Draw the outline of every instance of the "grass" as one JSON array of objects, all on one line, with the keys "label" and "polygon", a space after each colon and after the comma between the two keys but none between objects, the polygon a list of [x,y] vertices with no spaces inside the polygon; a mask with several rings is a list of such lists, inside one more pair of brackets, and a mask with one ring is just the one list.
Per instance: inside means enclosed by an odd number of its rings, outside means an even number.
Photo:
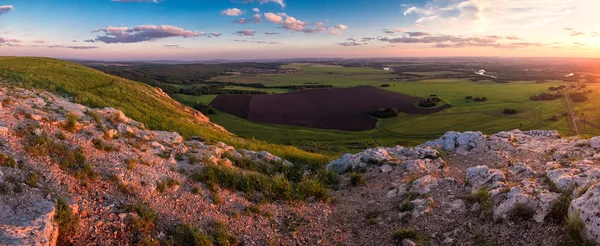
[{"label": "grass", "polygon": [[146,234],[150,232],[154,229],[157,216],[156,212],[146,203],[136,202],[138,203],[127,204],[125,207],[128,212],[135,212],[136,216],[130,216],[129,224],[133,231],[139,234]]},{"label": "grass", "polygon": [[120,149],[115,145],[110,143],[99,138],[96,138],[92,140],[92,143],[93,145],[96,149],[108,152],[112,152],[117,151]]},{"label": "grass", "polygon": [[15,158],[2,154],[0,154],[0,166],[15,168],[17,167],[17,162],[13,159]]},{"label": "grass", "polygon": [[565,230],[562,241],[558,243],[558,245],[565,246],[573,245],[582,246],[589,246],[596,245],[595,243],[585,238],[583,230],[584,230],[585,224],[578,215],[574,217],[566,220]]},{"label": "grass", "polygon": [[163,193],[166,189],[170,189],[176,186],[180,185],[180,183],[176,180],[170,177],[162,181],[157,181],[156,188],[157,191],[161,193]]},{"label": "grass", "polygon": [[[318,81],[322,84],[331,84],[337,87],[346,87],[360,85],[369,85],[377,87],[384,83],[393,85],[382,89],[418,97],[427,97],[432,94],[438,95],[444,102],[453,106],[452,108],[438,113],[425,115],[414,115],[402,113],[396,118],[380,119],[375,129],[357,132],[316,129],[290,126],[259,124],[221,112],[211,116],[211,120],[238,135],[248,138],[256,138],[269,142],[296,146],[308,151],[336,155],[342,153],[355,153],[371,147],[400,145],[411,146],[439,137],[449,130],[462,131],[481,131],[488,133],[516,129],[526,130],[535,129],[555,129],[567,135],[572,134],[566,122],[567,118],[560,116],[566,109],[563,100],[541,102],[529,100],[529,96],[548,91],[548,87],[561,85],[560,81],[537,84],[533,81],[506,83],[481,82],[475,83],[465,79],[439,79],[415,82],[398,82],[385,79],[379,80],[372,78],[362,81],[364,75],[353,75],[345,76],[309,73],[294,75],[264,75],[256,81],[271,85],[298,85],[310,81]],[[600,118],[593,101],[575,105],[592,118],[596,117]],[[465,100],[465,96],[485,96],[490,99],[485,102],[474,102]],[[520,112],[516,115],[506,115],[501,112],[506,108],[513,108]],[[600,129],[587,127],[585,133],[600,135]],[[559,121],[544,121],[555,115],[559,115]],[[597,87],[595,91],[600,91],[600,85],[589,85],[588,88]],[[438,125],[437,122],[446,122]]]},{"label": "grass", "polygon": [[206,234],[201,232],[196,228],[187,224],[178,224],[175,228],[173,235],[173,241],[174,245],[197,246],[206,246],[213,245],[212,240],[210,236]]},{"label": "grass", "polygon": [[488,217],[492,215],[493,213],[493,202],[491,199],[489,192],[490,192],[488,188],[486,187],[481,187],[476,193],[472,194],[471,195],[467,200],[471,203],[479,203],[479,205],[485,216]]},{"label": "grass", "polygon": [[393,236],[398,246],[399,245],[403,245],[402,242],[405,239],[411,240],[420,246],[431,245],[431,244],[430,240],[428,236],[422,233],[416,231],[412,229],[401,229],[394,231]]},{"label": "grass", "polygon": [[28,136],[28,144],[26,145],[26,149],[31,155],[38,156],[50,156],[54,161],[58,163],[63,170],[67,170],[81,180],[86,181],[95,180],[98,176],[91,165],[86,162],[86,158],[81,148],[68,145],[68,144],[53,140],[50,136],[43,134],[39,136],[35,135]]},{"label": "grass", "polygon": [[568,211],[569,207],[571,203],[572,199],[571,195],[567,194],[562,194],[560,198],[556,201],[554,203],[550,208],[549,212],[545,218],[545,220],[555,223],[562,223],[566,221],[567,221]]},{"label": "grass", "polygon": [[59,245],[69,245],[64,243],[67,242],[69,235],[76,232],[78,228],[79,218],[75,215],[67,202],[62,198],[57,198],[56,205],[56,213],[54,219],[55,223],[58,225],[59,229],[59,238],[58,236]]},{"label": "grass", "polygon": [[295,147],[268,143],[261,141],[243,139],[222,131],[210,124],[196,117],[195,111],[181,104],[150,86],[137,82],[109,75],[81,65],[70,62],[46,58],[22,57],[0,57],[0,76],[8,82],[22,87],[42,89],[59,94],[72,97],[74,102],[95,108],[112,107],[123,111],[127,116],[145,124],[149,129],[173,131],[180,133],[183,137],[199,136],[209,142],[221,141],[238,148],[243,148],[253,150],[265,150],[294,162],[318,164],[325,164],[332,158],[325,155],[306,152]]},{"label": "grass", "polygon": [[353,186],[357,186],[362,185],[366,183],[361,173],[355,172],[353,172],[350,176],[350,185]]}]

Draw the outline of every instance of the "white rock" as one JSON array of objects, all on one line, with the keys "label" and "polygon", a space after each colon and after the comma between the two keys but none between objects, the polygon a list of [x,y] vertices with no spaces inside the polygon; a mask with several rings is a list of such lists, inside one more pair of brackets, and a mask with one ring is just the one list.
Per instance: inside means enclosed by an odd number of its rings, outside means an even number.
[{"label": "white rock", "polygon": [[380,167],[382,173],[387,173],[392,171],[393,170],[392,166],[385,164]]},{"label": "white rock", "polygon": [[466,178],[470,183],[474,191],[481,187],[485,185],[492,189],[497,188],[505,182],[506,178],[501,170],[495,169],[489,169],[488,166],[478,166],[472,167],[467,169]]},{"label": "white rock", "polygon": [[600,214],[600,206],[597,204],[600,204],[600,185],[596,184],[588,189],[586,193],[578,198],[573,200],[569,208],[569,218],[572,219],[579,218],[585,224],[584,228],[584,232],[588,238],[594,241],[595,243],[600,244],[600,216],[597,215]]}]

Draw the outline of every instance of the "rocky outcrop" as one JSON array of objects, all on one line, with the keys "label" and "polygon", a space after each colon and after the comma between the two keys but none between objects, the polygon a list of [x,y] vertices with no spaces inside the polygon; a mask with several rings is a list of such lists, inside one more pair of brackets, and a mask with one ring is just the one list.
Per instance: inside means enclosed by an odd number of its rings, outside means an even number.
[{"label": "rocky outcrop", "polygon": [[[450,216],[468,211],[490,218],[498,222],[527,219],[546,225],[548,215],[560,199],[563,203],[565,194],[569,194],[575,199],[571,202],[568,217],[579,218],[585,225],[585,234],[592,240],[600,244],[600,219],[598,219],[600,198],[600,168],[597,163],[600,159],[600,136],[590,139],[562,138],[556,131],[546,130],[537,130],[527,131],[513,130],[485,136],[480,132],[448,132],[438,139],[427,142],[414,148],[403,147],[370,149],[357,154],[346,154],[328,165],[332,170],[341,171],[359,168],[363,170],[375,169],[382,175],[395,177],[392,179],[403,181],[384,193],[385,197],[401,204],[401,210],[410,209],[411,212],[401,212],[399,217],[404,218],[409,214],[414,218],[420,217],[426,214],[435,214],[438,209],[443,211],[444,216]],[[456,199],[455,193],[464,191],[470,199]],[[457,181],[463,179],[462,183]]]},{"label": "rocky outcrop", "polygon": [[51,246],[56,245],[58,233],[58,227],[54,222],[54,218],[56,211],[54,203],[40,197],[36,198],[32,196],[21,197],[18,202],[13,200],[9,202],[5,200],[0,200],[0,245],[38,245]]}]

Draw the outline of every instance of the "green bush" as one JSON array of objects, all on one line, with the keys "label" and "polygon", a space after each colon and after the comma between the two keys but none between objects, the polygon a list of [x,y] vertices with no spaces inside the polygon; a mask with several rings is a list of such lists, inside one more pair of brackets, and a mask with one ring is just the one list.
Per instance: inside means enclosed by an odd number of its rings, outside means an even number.
[{"label": "green bush", "polygon": [[402,241],[405,239],[412,240],[420,246],[423,245],[432,245],[428,236],[422,233],[416,231],[412,229],[400,229],[395,231],[394,230],[393,237],[398,245],[402,245]]},{"label": "green bush", "polygon": [[54,219],[59,228],[59,239],[58,237],[59,245],[61,242],[65,243],[70,235],[76,232],[78,229],[79,218],[75,215],[67,202],[63,198],[58,198],[56,202],[56,213]]},{"label": "green bush", "polygon": [[298,198],[301,199],[305,199],[311,197],[315,197],[319,201],[325,201],[329,198],[328,192],[324,185],[316,178],[307,178],[302,181],[298,184],[296,189]]},{"label": "green bush", "polygon": [[201,232],[196,228],[186,224],[178,224],[175,228],[173,235],[173,244],[180,246],[213,246],[212,240],[210,236],[206,234]]},{"label": "green bush", "polygon": [[365,184],[365,181],[361,173],[355,172],[351,174],[350,179],[350,185],[352,186],[356,186]]},{"label": "green bush", "polygon": [[16,168],[17,166],[17,162],[13,159],[15,158],[2,154],[0,154],[0,166]]},{"label": "green bush", "polygon": [[79,118],[76,114],[72,113],[68,113],[66,116],[66,121],[63,127],[64,127],[65,130],[72,132],[74,131],[79,120]]},{"label": "green bush", "polygon": [[128,212],[134,212],[139,216],[137,217],[134,216],[130,217],[129,224],[134,231],[140,234],[149,233],[154,229],[156,217],[157,217],[156,213],[148,204],[139,202],[138,203],[128,204],[125,207]]}]

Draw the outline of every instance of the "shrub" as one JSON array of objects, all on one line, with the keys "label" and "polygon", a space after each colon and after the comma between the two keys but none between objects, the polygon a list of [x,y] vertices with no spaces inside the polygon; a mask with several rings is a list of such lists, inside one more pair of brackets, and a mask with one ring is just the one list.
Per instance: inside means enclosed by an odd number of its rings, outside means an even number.
[{"label": "shrub", "polygon": [[430,239],[424,234],[416,231],[412,229],[401,229],[394,231],[393,236],[398,245],[402,245],[402,240],[406,239],[414,241],[418,245],[430,245]]},{"label": "shrub", "polygon": [[466,96],[465,99],[467,100],[471,100],[474,98],[471,96]]},{"label": "shrub", "polygon": [[425,100],[420,101],[419,104],[420,107],[433,107],[437,106],[438,103],[442,101],[437,97],[438,96],[433,95],[431,96]]},{"label": "shrub", "polygon": [[85,114],[89,115],[95,122],[98,128],[104,128],[104,127],[101,116],[95,111],[89,109],[85,111]]},{"label": "shrub", "polygon": [[572,200],[572,199],[571,195],[567,194],[562,194],[560,198],[554,202],[550,208],[550,209],[545,219],[546,220],[550,222],[557,223],[562,223],[566,221],[567,220],[568,212],[569,207]]},{"label": "shrub", "polygon": [[205,105],[204,103],[200,102],[199,102],[194,106],[194,110],[195,109],[206,115],[212,115],[217,113],[217,110],[213,108],[213,107],[209,105]]},{"label": "shrub", "polygon": [[567,219],[565,227],[565,233],[562,240],[558,245],[563,245],[567,246],[568,245],[589,246],[596,245],[595,243],[585,238],[583,231],[585,225],[578,215],[576,217]]},{"label": "shrub", "polygon": [[213,240],[212,241],[215,246],[221,246],[234,245],[238,244],[238,239],[234,236],[228,233],[223,223],[215,221],[214,221],[210,223],[210,232],[212,236]]},{"label": "shrub", "polygon": [[478,102],[484,102],[488,100],[487,97],[475,97],[473,100],[473,101]]},{"label": "shrub", "polygon": [[390,87],[390,84],[381,84],[380,87],[384,87],[385,88],[386,87]]},{"label": "shrub", "polygon": [[336,172],[332,170],[327,168],[323,168],[317,172],[317,176],[320,181],[321,182],[326,185],[330,188],[337,188],[340,183],[341,179],[339,174]]},{"label": "shrub", "polygon": [[68,113],[66,116],[66,120],[63,126],[64,129],[68,131],[73,132],[76,128],[79,118],[76,114],[72,113]]},{"label": "shrub", "polygon": [[33,171],[35,172],[31,172],[27,177],[25,181],[25,183],[31,187],[37,187],[37,183],[39,175],[38,171]]},{"label": "shrub", "polygon": [[380,108],[370,113],[371,116],[378,118],[388,118],[397,117],[399,114],[400,112],[401,111],[396,108]]},{"label": "shrub", "polygon": [[107,142],[101,139],[97,138],[96,138],[91,141],[96,149],[108,152],[112,152],[120,150],[119,149],[117,146]]},{"label": "shrub", "polygon": [[530,100],[537,101],[550,101],[558,99],[562,97],[561,93],[550,94],[548,93],[540,93],[542,94],[532,96],[531,95]]},{"label": "shrub", "polygon": [[513,115],[518,113],[518,111],[514,109],[511,109],[507,108],[503,110],[504,115],[505,114],[508,114]]},{"label": "shrub", "polygon": [[300,199],[305,199],[313,196],[319,201],[326,201],[329,196],[327,190],[322,183],[317,180],[319,179],[313,178],[308,178],[310,179],[305,179],[298,184],[296,190],[297,190],[297,194]]},{"label": "shrub", "polygon": [[375,210],[376,211],[371,211],[365,214],[365,219],[367,219],[370,224],[376,224],[376,221],[379,216],[381,213],[381,211]]},{"label": "shrub", "polygon": [[468,200],[472,203],[479,203],[480,207],[483,211],[486,216],[492,215],[493,211],[493,203],[490,197],[489,193],[489,189],[486,187],[481,187],[478,191],[470,196]]},{"label": "shrub", "polygon": [[207,246],[212,245],[212,241],[210,237],[206,234],[199,231],[198,229],[187,224],[178,224],[175,228],[173,235],[173,240],[175,245],[188,246]]},{"label": "shrub", "polygon": [[16,168],[17,166],[17,162],[13,159],[15,158],[2,154],[0,154],[0,166]]},{"label": "shrub", "polygon": [[66,245],[68,235],[72,234],[76,232],[78,228],[77,226],[79,222],[79,218],[75,215],[65,200],[61,198],[57,198],[56,205],[56,212],[54,220],[57,224],[59,228],[59,245]]},{"label": "shrub", "polygon": [[365,184],[365,181],[361,173],[355,172],[351,174],[350,179],[350,185],[352,186],[356,186],[360,185]]},{"label": "shrub", "polygon": [[133,216],[130,217],[129,224],[133,230],[139,233],[149,233],[154,229],[156,216],[156,212],[146,203],[137,202],[137,203],[129,204],[125,205],[126,210],[130,212],[134,212],[138,215],[137,217]]},{"label": "shrub", "polygon": [[156,190],[162,193],[163,192],[168,188],[170,189],[176,186],[180,185],[180,183],[176,180],[170,177],[168,177],[165,181],[159,182],[161,181],[157,181],[157,186]]}]

